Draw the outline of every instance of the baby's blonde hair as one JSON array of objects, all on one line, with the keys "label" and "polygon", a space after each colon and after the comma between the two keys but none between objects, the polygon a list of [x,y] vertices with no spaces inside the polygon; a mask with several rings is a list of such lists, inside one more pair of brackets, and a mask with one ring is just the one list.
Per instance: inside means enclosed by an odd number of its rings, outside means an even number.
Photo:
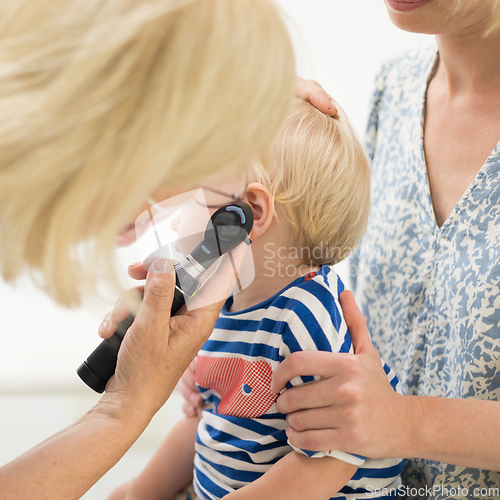
[{"label": "baby's blonde hair", "polygon": [[77,305],[83,291],[95,288],[97,275],[113,268],[114,234],[133,217],[146,199],[160,186],[189,187],[232,166],[247,163],[269,145],[288,111],[294,83],[294,57],[287,31],[272,0],[0,0],[0,198],[0,268],[5,280],[11,280],[27,268],[36,269],[42,285],[60,304]]},{"label": "baby's blonde hair", "polygon": [[299,248],[303,261],[314,265],[335,264],[346,258],[357,245],[366,229],[370,203],[370,176],[368,160],[358,139],[344,112],[340,110],[338,116],[333,118],[325,115],[307,102],[297,102],[274,143],[271,155],[262,162],[254,166],[253,177],[269,189],[274,197],[277,220],[289,224],[291,232],[290,245]]}]

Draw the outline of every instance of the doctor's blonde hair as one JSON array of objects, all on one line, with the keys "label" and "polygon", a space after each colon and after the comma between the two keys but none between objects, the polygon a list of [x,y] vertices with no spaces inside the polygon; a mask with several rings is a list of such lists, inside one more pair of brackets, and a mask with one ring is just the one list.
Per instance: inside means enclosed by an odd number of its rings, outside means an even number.
[{"label": "doctor's blonde hair", "polygon": [[0,0],[0,191],[0,266],[3,277],[9,281],[31,268],[40,283],[60,304],[77,305],[83,292],[96,287],[97,274],[112,270],[114,239],[118,230],[132,219],[149,195],[162,185],[185,189],[232,166],[247,163],[269,145],[288,111],[294,83],[294,57],[287,31],[272,0]]}]

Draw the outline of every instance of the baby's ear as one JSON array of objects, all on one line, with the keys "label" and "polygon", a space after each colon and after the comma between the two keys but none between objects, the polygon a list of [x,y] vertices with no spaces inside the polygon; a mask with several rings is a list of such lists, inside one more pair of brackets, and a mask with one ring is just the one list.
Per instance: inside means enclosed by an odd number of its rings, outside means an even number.
[{"label": "baby's ear", "polygon": [[262,184],[254,181],[247,186],[246,196],[246,200],[252,208],[254,217],[254,222],[252,230],[250,234],[250,239],[254,239],[257,238],[265,233],[272,223],[275,215],[274,202],[274,198],[268,188]]}]

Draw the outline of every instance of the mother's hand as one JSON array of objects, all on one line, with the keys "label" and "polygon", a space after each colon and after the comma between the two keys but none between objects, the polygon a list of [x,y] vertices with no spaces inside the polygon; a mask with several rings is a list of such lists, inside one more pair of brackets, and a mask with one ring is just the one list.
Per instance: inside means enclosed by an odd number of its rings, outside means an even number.
[{"label": "mother's hand", "polygon": [[332,116],[336,116],[338,112],[337,104],[326,92],[319,83],[313,80],[306,80],[297,76],[296,85],[295,96],[308,102],[325,114]]},{"label": "mother's hand", "polygon": [[319,352],[300,352],[292,354],[278,366],[273,376],[272,390],[277,393],[284,388],[287,382],[296,376],[321,376],[319,381],[286,390],[277,400],[278,411],[288,414],[287,421],[290,426],[287,430],[288,438],[293,445],[302,449],[317,451],[328,449],[336,449],[371,457],[400,457],[405,441],[411,432],[413,398],[403,396],[393,390],[384,371],[379,354],[371,342],[364,317],[358,308],[351,292],[345,290],[340,297],[342,310],[351,335],[355,354]]}]

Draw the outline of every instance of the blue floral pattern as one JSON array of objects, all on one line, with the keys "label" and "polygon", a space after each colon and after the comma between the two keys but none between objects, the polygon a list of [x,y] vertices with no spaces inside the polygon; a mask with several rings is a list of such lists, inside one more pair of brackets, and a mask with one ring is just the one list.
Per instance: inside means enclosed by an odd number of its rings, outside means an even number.
[{"label": "blue floral pattern", "polygon": [[[353,261],[357,269],[357,277],[353,280],[357,301],[366,317],[373,340],[382,357],[396,372],[406,394],[496,400],[500,397],[500,142],[491,154],[442,227],[437,226],[432,206],[423,149],[423,119],[428,81],[437,56],[436,47],[411,51],[385,65],[377,78],[372,110],[368,126],[367,147],[372,160],[372,209],[369,228]],[[481,498],[473,495],[474,488],[500,487],[500,472],[471,469],[420,459],[407,460],[402,483],[413,486],[438,485],[451,489],[458,486],[469,489],[469,498]],[[464,497],[438,494],[428,497],[433,500]]]}]

